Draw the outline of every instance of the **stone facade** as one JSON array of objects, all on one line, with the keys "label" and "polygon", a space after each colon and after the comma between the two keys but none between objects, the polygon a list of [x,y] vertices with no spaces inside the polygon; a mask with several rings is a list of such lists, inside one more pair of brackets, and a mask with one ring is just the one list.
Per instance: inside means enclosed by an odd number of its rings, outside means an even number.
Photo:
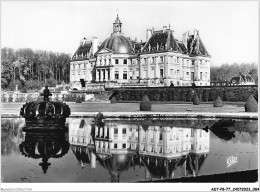
[{"label": "stone facade", "polygon": [[113,24],[113,32],[110,37],[105,40],[102,44],[98,46],[98,41],[95,36],[90,42],[84,38],[71,60],[70,67],[70,80],[73,86],[80,88],[82,80],[88,84],[92,83],[105,84],[116,84],[138,86],[144,85],[149,86],[168,86],[172,84],[175,86],[189,86],[193,84],[200,86],[206,86],[210,85],[210,69],[211,57],[207,51],[200,37],[198,30],[194,30],[194,34],[184,33],[181,41],[177,40],[175,36],[175,32],[169,27],[163,27],[163,30],[156,31],[149,29],[146,32],[146,42],[138,42],[124,36],[122,32],[122,24],[118,16]]}]

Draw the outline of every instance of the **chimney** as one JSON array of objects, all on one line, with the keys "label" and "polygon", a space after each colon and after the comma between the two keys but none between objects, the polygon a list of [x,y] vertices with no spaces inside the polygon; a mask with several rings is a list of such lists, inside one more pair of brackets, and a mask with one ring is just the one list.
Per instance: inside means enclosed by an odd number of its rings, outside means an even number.
[{"label": "chimney", "polygon": [[187,49],[187,45],[188,35],[186,32],[182,35],[182,41],[186,49]]},{"label": "chimney", "polygon": [[163,26],[163,33],[166,31],[167,27],[168,26]]},{"label": "chimney", "polygon": [[98,48],[98,41],[97,37],[93,37],[92,40],[92,54],[94,55],[96,52]]},{"label": "chimney", "polygon": [[176,38],[176,34],[174,30],[171,30],[173,37]]},{"label": "chimney", "polygon": [[80,41],[80,45],[84,45],[86,41],[86,38],[85,37]]},{"label": "chimney", "polygon": [[151,29],[147,29],[146,34],[146,41],[148,41],[152,35],[152,30]]},{"label": "chimney", "polygon": [[198,30],[196,29],[194,29],[194,39],[196,39],[198,32]]}]

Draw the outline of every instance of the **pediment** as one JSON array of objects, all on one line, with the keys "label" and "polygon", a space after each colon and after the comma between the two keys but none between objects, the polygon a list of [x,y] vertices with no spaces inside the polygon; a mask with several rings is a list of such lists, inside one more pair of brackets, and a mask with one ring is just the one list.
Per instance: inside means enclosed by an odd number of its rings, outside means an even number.
[{"label": "pediment", "polygon": [[112,50],[104,48],[100,50],[99,49],[98,54],[112,53]]}]

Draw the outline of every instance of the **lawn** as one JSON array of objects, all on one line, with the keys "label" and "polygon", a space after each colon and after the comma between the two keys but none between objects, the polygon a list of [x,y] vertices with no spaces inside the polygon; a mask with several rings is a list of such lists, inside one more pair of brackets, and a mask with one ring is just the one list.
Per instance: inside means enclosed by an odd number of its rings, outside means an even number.
[{"label": "lawn", "polygon": [[[152,105],[152,111],[157,112],[202,112],[225,113],[234,113],[245,112],[245,110],[243,106],[239,105],[235,105],[227,104],[222,107],[213,107],[213,104],[204,104],[204,103],[199,105],[187,104],[181,103],[183,104],[158,104],[158,103]],[[107,103],[72,103],[68,102],[67,104],[68,104],[70,108],[72,113],[75,112],[135,112],[139,111],[139,103],[113,103],[115,104]],[[23,104],[24,103],[2,103],[1,106],[1,111],[5,113],[19,113],[20,110]]]}]

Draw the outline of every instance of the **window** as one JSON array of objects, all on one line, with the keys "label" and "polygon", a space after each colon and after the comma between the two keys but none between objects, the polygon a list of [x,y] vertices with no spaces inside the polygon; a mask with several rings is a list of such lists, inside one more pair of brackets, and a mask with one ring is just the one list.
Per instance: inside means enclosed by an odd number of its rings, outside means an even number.
[{"label": "window", "polygon": [[200,80],[202,80],[202,72],[200,72]]},{"label": "window", "polygon": [[192,64],[193,66],[195,62],[195,61],[193,59]]},{"label": "window", "polygon": [[159,136],[159,140],[162,140],[162,131]]},{"label": "window", "polygon": [[114,130],[114,134],[118,134],[118,128],[115,128]]},{"label": "window", "polygon": [[164,62],[164,57],[163,56],[159,57],[161,58],[161,62]]},{"label": "window", "polygon": [[73,69],[75,69],[75,63],[73,66]]},{"label": "window", "polygon": [[115,143],[114,146],[115,150],[117,147],[117,143]]},{"label": "window", "polygon": [[126,128],[123,128],[122,131],[123,134],[126,134]]},{"label": "window", "polygon": [[125,144],[124,142],[122,146],[124,150],[126,147],[126,143]]},{"label": "window", "polygon": [[144,58],[144,62],[145,64],[147,59],[145,58]]},{"label": "window", "polygon": [[115,79],[119,79],[119,71],[115,71]]},{"label": "window", "polygon": [[194,137],[194,129],[191,129],[191,137]]},{"label": "window", "polygon": [[127,64],[127,59],[124,59],[124,64]]},{"label": "window", "polygon": [[86,68],[86,63],[84,63],[84,68]]},{"label": "window", "polygon": [[123,79],[127,79],[127,71],[123,71]]},{"label": "window", "polygon": [[115,59],[115,64],[119,64],[119,63],[118,59]]},{"label": "window", "polygon": [[152,58],[152,62],[154,65],[155,61],[155,58],[153,56]]},{"label": "window", "polygon": [[163,78],[163,69],[160,69],[160,78]]},{"label": "window", "polygon": [[191,80],[194,81],[194,72],[191,72]]},{"label": "window", "polygon": [[173,74],[173,69],[170,69],[170,74]]},{"label": "window", "polygon": [[186,72],[186,75],[189,75],[189,72]]}]

